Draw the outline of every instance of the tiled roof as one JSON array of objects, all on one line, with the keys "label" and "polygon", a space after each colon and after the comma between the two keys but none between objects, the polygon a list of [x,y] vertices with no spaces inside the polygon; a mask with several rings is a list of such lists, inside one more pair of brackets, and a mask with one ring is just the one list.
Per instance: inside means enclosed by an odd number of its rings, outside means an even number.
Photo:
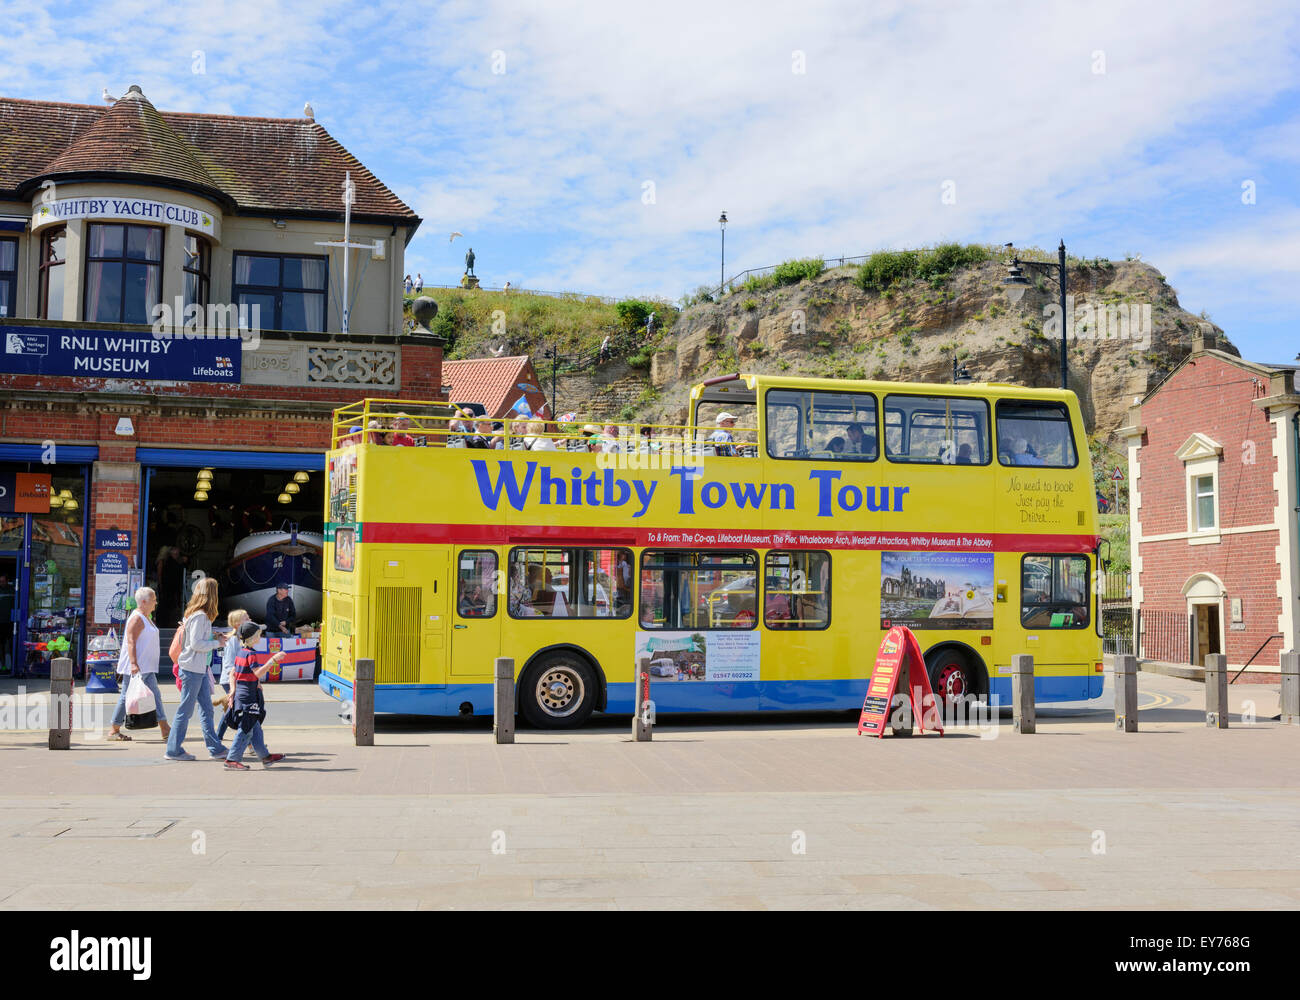
[{"label": "tiled roof", "polygon": [[26,190],[45,177],[112,174],[117,173],[153,177],[225,195],[239,209],[342,215],[341,195],[345,172],[351,171],[356,191],[354,216],[375,216],[418,225],[419,217],[322,127],[310,119],[273,119],[201,114],[158,112],[136,87],[110,107],[0,98],[0,193]]},{"label": "tiled roof", "polygon": [[[497,358],[444,361],[442,369],[442,381],[451,387],[450,400],[458,403],[473,402],[482,403],[488,414],[495,418],[503,417],[522,395],[526,397],[533,412],[538,412],[545,398],[528,355]],[[521,389],[521,385],[532,386],[531,390]]]}]

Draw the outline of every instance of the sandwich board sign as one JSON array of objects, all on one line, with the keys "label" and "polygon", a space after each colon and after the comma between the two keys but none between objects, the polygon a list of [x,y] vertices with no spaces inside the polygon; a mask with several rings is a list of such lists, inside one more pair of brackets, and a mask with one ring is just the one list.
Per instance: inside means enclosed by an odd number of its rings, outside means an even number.
[{"label": "sandwich board sign", "polygon": [[[880,645],[858,724],[858,733],[883,737],[887,725],[899,732],[911,732],[912,720],[918,720],[921,733],[930,728],[943,735],[943,729],[919,644],[913,632],[905,626],[893,626],[885,636]],[[891,710],[897,694],[903,700],[899,707],[901,712],[908,712],[902,725],[897,725],[898,717],[892,720],[896,724],[891,726]]]}]

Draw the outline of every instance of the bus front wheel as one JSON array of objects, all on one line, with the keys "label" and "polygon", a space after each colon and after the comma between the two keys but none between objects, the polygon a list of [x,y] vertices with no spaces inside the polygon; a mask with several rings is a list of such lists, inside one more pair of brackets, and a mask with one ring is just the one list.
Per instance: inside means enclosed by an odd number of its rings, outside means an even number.
[{"label": "bus front wheel", "polygon": [[928,667],[929,677],[936,700],[940,705],[957,703],[974,694],[976,690],[973,672],[967,659],[959,652],[952,650],[946,650],[936,654]]},{"label": "bus front wheel", "polygon": [[532,725],[547,729],[561,729],[574,728],[583,724],[593,712],[598,694],[598,689],[594,672],[584,658],[573,652],[558,652],[544,657],[529,669],[527,681],[519,688],[521,712]]}]

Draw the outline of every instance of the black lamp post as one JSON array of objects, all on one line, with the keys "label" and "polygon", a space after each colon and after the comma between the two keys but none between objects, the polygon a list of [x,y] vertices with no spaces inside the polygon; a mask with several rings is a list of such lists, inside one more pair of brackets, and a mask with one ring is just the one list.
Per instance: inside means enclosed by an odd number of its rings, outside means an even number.
[{"label": "black lamp post", "polygon": [[954,384],[962,384],[972,382],[972,376],[968,370],[964,362],[959,365],[958,361],[954,352],[952,363],[952,380]]},{"label": "black lamp post", "polygon": [[722,292],[725,285],[725,232],[727,220],[726,212],[722,211],[718,220],[721,232],[721,250],[720,275],[719,298],[721,298]]},{"label": "black lamp post", "polygon": [[1059,292],[1059,301],[1061,316],[1060,371],[1061,388],[1068,389],[1068,372],[1067,339],[1069,324],[1066,312],[1067,281],[1066,276],[1066,250],[1062,239],[1058,248],[1058,261],[1054,264],[1050,262],[1022,261],[1015,255],[1007,266],[1008,274],[1003,283],[1009,285],[1026,286],[1030,284],[1022,269],[1028,267],[1050,274],[1055,269]]}]

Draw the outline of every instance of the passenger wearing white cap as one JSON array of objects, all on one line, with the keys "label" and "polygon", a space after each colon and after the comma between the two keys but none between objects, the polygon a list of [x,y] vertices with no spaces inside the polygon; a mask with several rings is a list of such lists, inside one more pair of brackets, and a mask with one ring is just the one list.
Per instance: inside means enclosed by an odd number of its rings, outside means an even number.
[{"label": "passenger wearing white cap", "polygon": [[737,454],[731,429],[735,426],[736,416],[724,411],[715,418],[716,429],[708,439],[714,444],[714,451],[716,455],[726,457],[733,457]]}]

